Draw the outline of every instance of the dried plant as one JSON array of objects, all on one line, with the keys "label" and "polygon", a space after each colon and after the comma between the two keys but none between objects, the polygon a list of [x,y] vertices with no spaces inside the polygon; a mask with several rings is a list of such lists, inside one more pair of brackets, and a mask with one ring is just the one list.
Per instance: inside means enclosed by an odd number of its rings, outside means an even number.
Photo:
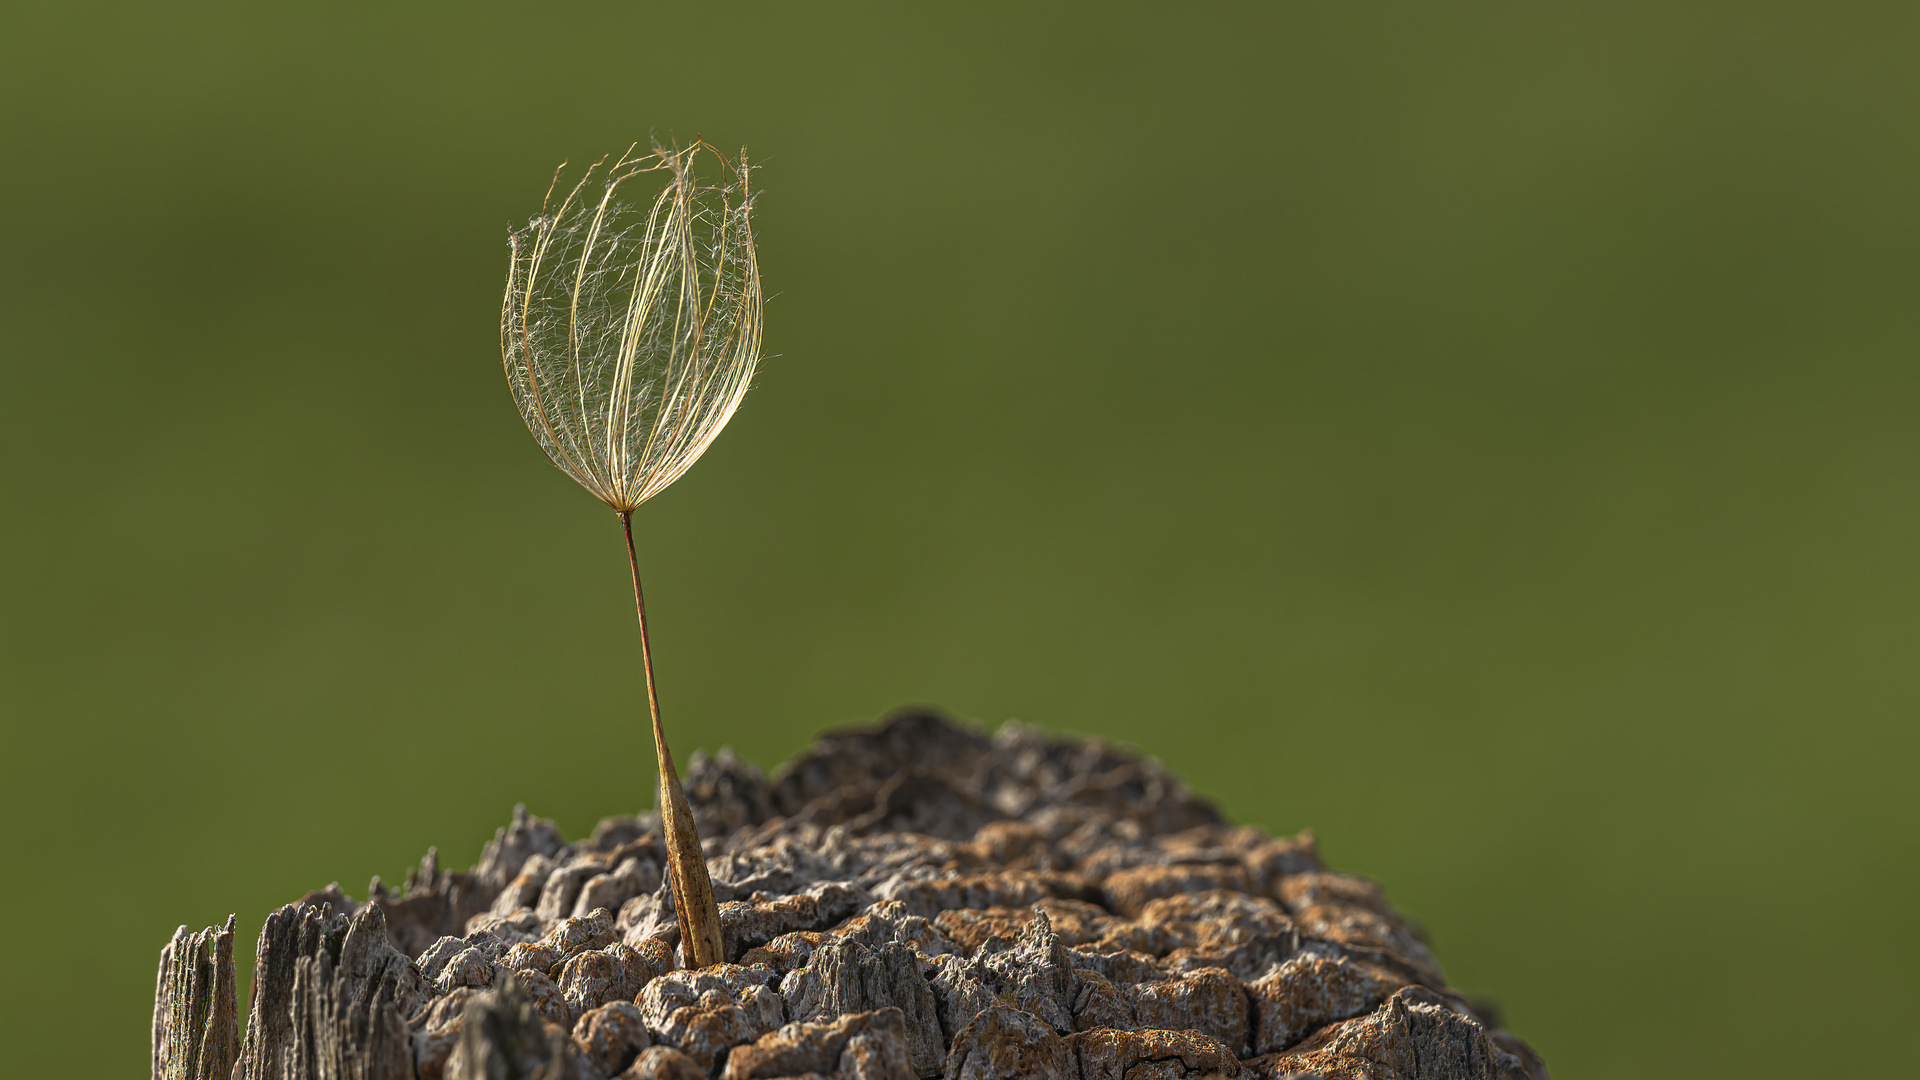
[{"label": "dried plant", "polygon": [[[697,832],[661,724],[644,601],[632,535],[632,511],[689,469],[729,420],[748,388],[760,347],[762,296],[749,218],[751,202],[745,153],[733,162],[705,142],[686,148],[628,152],[612,164],[598,161],[554,204],[562,173],[557,171],[539,216],[510,234],[512,258],[502,311],[502,361],[516,404],[530,431],[553,463],[617,513],[624,533],[641,636],[642,662],[662,790],[663,829],[684,959],[693,968],[724,962],[718,914]],[[645,212],[619,201],[621,187],[641,177],[665,180]],[[717,170],[717,178],[702,181],[697,166]]]}]

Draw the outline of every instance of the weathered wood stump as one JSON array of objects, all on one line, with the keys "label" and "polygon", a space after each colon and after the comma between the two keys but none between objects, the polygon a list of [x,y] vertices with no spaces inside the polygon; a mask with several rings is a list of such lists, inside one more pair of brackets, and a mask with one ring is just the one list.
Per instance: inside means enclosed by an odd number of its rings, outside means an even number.
[{"label": "weathered wood stump", "polygon": [[678,966],[676,926],[654,817],[610,818],[575,844],[519,807],[468,872],[442,872],[432,851],[398,892],[375,881],[364,904],[329,886],[269,915],[259,941],[244,1043],[236,1029],[231,927],[177,935],[162,953],[154,1023],[155,1080],[678,1080],[804,1077],[852,1080],[1324,1076],[1330,1080],[1545,1080],[1546,1070],[1530,1048],[1448,987],[1430,949],[1369,880],[1323,869],[1310,834],[1283,839],[1229,824],[1161,767],[1096,740],[1056,739],[1013,725],[990,737],[925,713],[902,713],[874,728],[828,734],[770,780],[729,754],[693,758],[686,777],[720,904],[729,963],[696,971]]}]

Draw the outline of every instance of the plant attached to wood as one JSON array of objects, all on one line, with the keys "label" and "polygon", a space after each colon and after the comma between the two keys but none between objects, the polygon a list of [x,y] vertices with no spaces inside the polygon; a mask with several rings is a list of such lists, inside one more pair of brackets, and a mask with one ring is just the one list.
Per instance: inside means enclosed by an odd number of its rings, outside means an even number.
[{"label": "plant attached to wood", "polygon": [[[705,142],[686,148],[628,152],[608,167],[604,158],[562,195],[558,171],[538,217],[510,233],[512,256],[502,311],[502,355],[507,380],[526,426],[553,463],[618,514],[625,539],[640,630],[642,664],[662,790],[662,827],[684,961],[694,968],[725,962],[719,918],[699,839],[662,727],[631,522],[633,510],[689,469],[729,420],[748,388],[759,354],[763,300],[749,219],[751,203],[745,154],[732,161]],[[623,185],[665,181],[644,210],[618,200]]]}]

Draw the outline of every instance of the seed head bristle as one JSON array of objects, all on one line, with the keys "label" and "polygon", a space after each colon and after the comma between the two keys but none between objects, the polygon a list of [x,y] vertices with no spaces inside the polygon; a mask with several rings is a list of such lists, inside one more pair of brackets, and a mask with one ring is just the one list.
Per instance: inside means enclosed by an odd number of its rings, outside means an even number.
[{"label": "seed head bristle", "polygon": [[[559,172],[538,217],[510,233],[511,260],[501,321],[503,366],[517,406],[530,431],[554,464],[615,511],[630,511],[672,483],[698,459],[731,417],[748,388],[759,354],[763,300],[750,222],[751,196],[745,152],[732,161],[702,140],[685,149],[660,148],[595,162],[555,205]],[[644,212],[618,199],[621,189],[642,177],[663,177],[666,182]],[[719,174],[708,181],[697,175],[702,163]]]}]

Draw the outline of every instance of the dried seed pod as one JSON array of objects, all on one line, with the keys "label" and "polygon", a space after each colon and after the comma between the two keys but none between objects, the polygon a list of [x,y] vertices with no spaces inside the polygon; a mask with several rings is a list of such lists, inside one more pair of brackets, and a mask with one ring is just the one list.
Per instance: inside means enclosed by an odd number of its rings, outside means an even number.
[{"label": "dried seed pod", "polygon": [[[719,918],[697,832],[661,724],[631,522],[632,511],[689,469],[728,421],[748,388],[760,347],[762,296],[749,218],[751,203],[745,155],[732,162],[703,141],[687,149],[624,154],[610,167],[599,161],[554,205],[558,171],[538,217],[510,235],[512,257],[502,309],[502,355],[506,377],[526,426],[553,463],[619,514],[624,532],[641,635],[643,666],[662,790],[663,828],[684,960],[697,968],[725,961]],[[641,177],[663,177],[666,183],[643,214],[616,199],[621,187]],[[718,179],[702,183],[695,167],[717,163]]]},{"label": "dried seed pod", "polygon": [[[554,463],[615,511],[630,511],[672,483],[694,463],[729,420],[749,386],[760,348],[762,295],[749,217],[751,204],[745,155],[732,162],[703,142],[676,152],[656,146],[645,156],[624,155],[608,169],[597,163],[554,205],[559,173],[538,217],[510,235],[512,259],[502,311],[502,361],[516,404],[529,429]],[[616,198],[629,181],[665,175],[666,183],[644,214]],[[711,156],[720,176],[703,184],[695,172]],[[599,191],[588,190],[598,174]]]}]

